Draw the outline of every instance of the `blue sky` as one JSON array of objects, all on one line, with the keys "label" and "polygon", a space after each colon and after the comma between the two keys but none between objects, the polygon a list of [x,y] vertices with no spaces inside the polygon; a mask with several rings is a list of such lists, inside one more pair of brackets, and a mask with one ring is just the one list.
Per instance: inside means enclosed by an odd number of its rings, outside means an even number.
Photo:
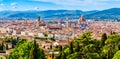
[{"label": "blue sky", "polygon": [[60,9],[75,10],[81,10],[85,11],[92,10],[100,10],[112,8],[120,8],[120,0],[0,0],[0,11],[5,10],[11,10],[18,11],[33,10],[56,10]]}]

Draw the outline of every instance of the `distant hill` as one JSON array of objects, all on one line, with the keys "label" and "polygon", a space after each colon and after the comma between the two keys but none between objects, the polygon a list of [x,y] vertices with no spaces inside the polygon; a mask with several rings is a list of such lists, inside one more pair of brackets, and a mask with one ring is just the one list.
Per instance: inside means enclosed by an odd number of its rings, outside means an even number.
[{"label": "distant hill", "polygon": [[34,11],[1,11],[0,14],[0,18],[38,18],[36,17],[41,16],[43,18],[58,18],[62,19],[66,17],[67,16],[71,18],[77,18],[82,14],[86,14],[84,15],[89,14],[91,14],[97,12],[97,10],[91,11],[84,11],[86,12],[79,10],[54,10],[40,11],[36,11],[32,10]]},{"label": "distant hill", "polygon": [[10,15],[15,14],[18,12],[16,11],[0,11],[0,18],[7,17]]},{"label": "distant hill", "polygon": [[86,14],[86,18],[91,19],[111,19],[120,20],[120,8],[111,8],[113,9],[108,9],[104,10],[94,13],[87,15]]},{"label": "distant hill", "polygon": [[120,19],[120,8],[110,8],[112,9],[108,9],[100,11],[96,10],[88,11],[74,10],[51,10],[41,11],[37,11],[31,10],[33,11],[28,10],[30,11],[0,11],[0,18],[38,18],[36,17],[40,16],[45,19],[65,19],[66,17],[66,16],[70,18],[71,19],[78,19],[82,13],[82,15],[83,15],[88,19],[118,19],[116,20]]},{"label": "distant hill", "polygon": [[[84,13],[81,11],[80,10],[47,10],[47,11],[24,11],[24,12],[20,12],[15,14],[12,14],[8,16],[9,18],[20,18],[21,16],[22,18],[36,18],[36,17],[41,16],[42,18],[48,18],[48,17],[51,18],[51,17],[54,17],[54,15],[67,15],[67,14],[72,14],[73,15]],[[52,16],[50,17],[50,16]]]}]

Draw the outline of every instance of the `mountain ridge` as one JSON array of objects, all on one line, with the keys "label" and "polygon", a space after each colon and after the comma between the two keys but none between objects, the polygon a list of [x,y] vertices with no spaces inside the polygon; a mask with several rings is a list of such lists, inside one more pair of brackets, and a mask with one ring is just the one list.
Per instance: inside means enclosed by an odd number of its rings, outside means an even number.
[{"label": "mountain ridge", "polygon": [[0,11],[0,18],[12,18],[10,19],[15,18],[38,18],[36,17],[41,16],[41,18],[54,19],[52,18],[65,19],[67,17],[69,17],[71,20],[71,18],[76,19],[80,17],[80,15],[84,15],[87,19],[120,19],[120,8],[110,8],[112,9],[107,9],[99,11],[97,10],[86,11],[78,10],[52,10],[38,11],[33,10],[31,11],[32,10],[26,11]]}]

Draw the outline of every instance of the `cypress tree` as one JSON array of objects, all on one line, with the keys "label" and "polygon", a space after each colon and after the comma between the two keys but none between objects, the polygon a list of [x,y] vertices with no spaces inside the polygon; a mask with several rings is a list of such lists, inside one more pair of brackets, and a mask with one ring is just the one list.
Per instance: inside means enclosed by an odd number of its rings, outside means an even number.
[{"label": "cypress tree", "polygon": [[74,53],[73,52],[73,43],[71,41],[70,45],[69,50],[70,48],[70,54]]},{"label": "cypress tree", "polygon": [[50,45],[50,49],[52,49],[52,45]]},{"label": "cypress tree", "polygon": [[8,50],[8,44],[6,44],[6,50]]},{"label": "cypress tree", "polygon": [[61,53],[62,49],[62,46],[59,46],[59,50]]},{"label": "cypress tree", "polygon": [[54,58],[54,52],[52,52],[52,59]]},{"label": "cypress tree", "polygon": [[45,56],[43,50],[39,49],[39,46],[37,44],[35,40],[34,39],[33,45],[30,52],[29,59],[45,59]]},{"label": "cypress tree", "polygon": [[66,55],[63,51],[62,54],[61,59],[67,59],[66,56]]},{"label": "cypress tree", "polygon": [[105,41],[107,38],[107,34],[105,33],[103,33],[101,39],[101,46],[104,46],[105,45]]},{"label": "cypress tree", "polygon": [[38,59],[36,53],[37,55],[37,51],[36,42],[34,39],[33,45],[31,49],[29,59]]},{"label": "cypress tree", "polygon": [[4,50],[4,42],[2,42],[1,50]]},{"label": "cypress tree", "polygon": [[60,52],[60,54],[54,59],[61,59],[62,55],[62,52]]},{"label": "cypress tree", "polygon": [[116,34],[116,32],[111,31],[111,35]]}]

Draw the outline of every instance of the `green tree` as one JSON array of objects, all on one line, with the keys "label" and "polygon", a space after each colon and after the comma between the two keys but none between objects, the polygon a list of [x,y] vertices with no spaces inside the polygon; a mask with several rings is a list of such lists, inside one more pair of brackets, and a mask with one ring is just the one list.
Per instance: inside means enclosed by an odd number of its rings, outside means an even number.
[{"label": "green tree", "polygon": [[66,59],[66,55],[63,51],[62,54],[61,59]]},{"label": "green tree", "polygon": [[[86,32],[88,33],[85,33],[79,37],[78,38],[74,38],[73,42],[69,44],[69,46],[64,47],[61,52],[60,52],[58,56],[55,56],[56,59],[60,59],[66,56],[67,59],[112,59],[114,55],[114,59],[119,59],[119,53],[116,51],[119,51],[120,47],[120,34],[115,34],[109,35],[107,36],[105,32],[101,37],[101,41],[96,39],[91,38],[91,32]],[[115,56],[116,54],[117,56],[117,57]]]},{"label": "green tree", "polygon": [[24,42],[24,43],[19,45],[18,47],[14,48],[12,52],[10,54],[8,58],[9,59],[28,59],[29,57],[30,50],[32,47],[32,42]]},{"label": "green tree", "polygon": [[116,34],[116,32],[111,31],[111,35]]},{"label": "green tree", "polygon": [[4,37],[3,40],[5,42],[12,42],[10,41],[14,39],[11,37]]},{"label": "green tree", "polygon": [[21,39],[18,39],[16,46],[18,47],[20,45],[28,41],[24,40],[26,39],[19,38]]},{"label": "green tree", "polygon": [[78,42],[76,42],[75,47],[75,52],[79,52],[80,51],[80,47]]},{"label": "green tree", "polygon": [[100,57],[98,53],[87,53],[86,56],[87,58],[85,59],[100,59]]},{"label": "green tree", "polygon": [[[17,43],[19,45],[13,49],[13,50],[8,57],[8,59],[29,59],[30,58],[32,54],[31,53],[36,49],[37,49],[37,55],[38,53],[37,57],[39,54],[40,58],[37,59],[39,59],[43,58],[44,59],[45,58],[44,53],[44,51],[38,48],[38,44],[35,44],[36,43],[32,41],[33,42],[29,41],[31,42],[27,41],[25,41],[25,42],[21,40]],[[36,46],[36,47],[34,46],[37,45]],[[32,48],[34,47],[36,48]],[[42,57],[41,58],[41,56],[42,56]]]},{"label": "green tree", "polygon": [[62,46],[59,46],[59,50],[61,53],[62,49]]},{"label": "green tree", "polygon": [[103,33],[101,39],[101,46],[105,45],[105,40],[107,40],[107,34],[105,33]]},{"label": "green tree", "polygon": [[120,59],[120,50],[115,53],[113,58],[111,59]]},{"label": "green tree", "polygon": [[43,50],[40,49],[38,44],[37,44],[35,40],[34,39],[33,45],[30,51],[29,59],[45,59],[45,55]]},{"label": "green tree", "polygon": [[8,50],[8,44],[6,44],[6,50]]},{"label": "green tree", "polygon": [[53,51],[51,57],[52,55],[52,59],[54,58],[54,53]]},{"label": "green tree", "polygon": [[55,41],[55,38],[51,37],[53,38],[50,38],[50,40]]},{"label": "green tree", "polygon": [[4,50],[4,45],[3,41],[1,45],[0,43],[0,50]]},{"label": "green tree", "polygon": [[53,48],[51,44],[50,47],[51,50]]},{"label": "green tree", "polygon": [[71,55],[74,51],[73,50],[73,42],[71,42],[70,45],[69,50],[70,48],[70,53]]},{"label": "green tree", "polygon": [[119,49],[120,35],[118,34],[112,34],[111,36],[110,34],[105,42],[105,44],[101,50],[102,50],[101,52],[102,54],[100,55],[105,57],[103,58],[112,59],[113,57],[113,56]]},{"label": "green tree", "polygon": [[67,59],[66,56],[67,55],[63,52],[59,52],[61,53],[53,59]]},{"label": "green tree", "polygon": [[86,59],[86,58],[85,54],[84,54],[80,52],[76,52],[67,56],[67,59]]},{"label": "green tree", "polygon": [[61,51],[58,55],[59,56],[57,56],[53,59],[61,59],[62,53]]},{"label": "green tree", "polygon": [[48,34],[44,33],[44,36],[47,37],[48,37]]}]

